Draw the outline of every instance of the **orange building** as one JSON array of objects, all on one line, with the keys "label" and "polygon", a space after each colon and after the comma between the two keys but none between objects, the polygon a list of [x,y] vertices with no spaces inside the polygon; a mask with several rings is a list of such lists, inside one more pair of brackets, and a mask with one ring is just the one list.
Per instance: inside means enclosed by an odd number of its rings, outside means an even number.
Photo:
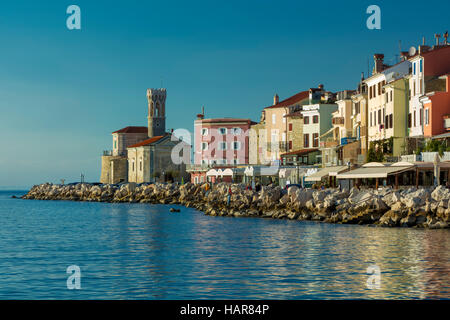
[{"label": "orange building", "polygon": [[444,120],[450,116],[450,94],[449,90],[450,82],[450,73],[447,74],[439,77],[433,83],[434,90],[425,94],[419,99],[424,109],[424,137],[430,137],[444,133],[450,129],[449,123]]}]

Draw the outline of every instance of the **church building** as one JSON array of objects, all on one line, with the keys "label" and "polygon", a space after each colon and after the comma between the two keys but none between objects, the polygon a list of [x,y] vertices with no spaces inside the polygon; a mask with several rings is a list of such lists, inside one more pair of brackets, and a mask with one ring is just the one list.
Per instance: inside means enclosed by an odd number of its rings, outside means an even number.
[{"label": "church building", "polygon": [[163,181],[180,181],[183,177],[186,181],[186,165],[183,163],[179,164],[172,162],[172,151],[175,146],[181,143],[184,144],[181,152],[189,150],[190,154],[190,146],[176,138],[166,131],[165,121],[166,89],[147,89],[148,111],[148,127],[129,126],[113,132],[113,151],[105,151],[102,157],[102,168],[100,182],[107,183],[134,182],[139,183]]}]

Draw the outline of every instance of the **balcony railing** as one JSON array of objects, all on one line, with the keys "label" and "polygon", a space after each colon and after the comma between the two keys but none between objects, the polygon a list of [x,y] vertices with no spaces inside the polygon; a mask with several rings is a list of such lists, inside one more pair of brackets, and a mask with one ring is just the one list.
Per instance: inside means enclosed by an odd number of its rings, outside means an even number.
[{"label": "balcony railing", "polygon": [[284,152],[288,151],[288,143],[286,142],[277,142],[273,143],[267,143],[267,151],[277,151]]},{"label": "balcony railing", "polygon": [[344,125],[344,117],[336,117],[332,118],[332,124],[335,125]]}]

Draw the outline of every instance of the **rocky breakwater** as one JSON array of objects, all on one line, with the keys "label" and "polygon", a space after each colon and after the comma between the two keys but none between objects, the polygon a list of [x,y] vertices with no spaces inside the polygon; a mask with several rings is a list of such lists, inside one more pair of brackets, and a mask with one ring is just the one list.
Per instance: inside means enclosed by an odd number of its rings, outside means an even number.
[{"label": "rocky breakwater", "polygon": [[230,185],[223,183],[215,185],[209,190],[203,185],[195,185],[188,183],[183,185],[158,183],[137,185],[133,183],[124,184],[119,186],[106,184],[98,185],[84,183],[69,185],[46,184],[35,185],[22,199],[116,202],[134,202],[160,204],[179,204],[197,209],[212,216],[255,217],[300,220],[308,220],[348,224],[368,224],[391,227],[448,228],[450,223],[450,190],[444,187],[394,190],[388,187],[378,190],[359,190],[354,188],[350,190],[327,189],[323,190],[301,189],[293,186],[286,190],[276,187],[264,186],[259,192],[248,190],[243,186],[238,184],[231,185],[232,195],[228,206],[228,189]]}]

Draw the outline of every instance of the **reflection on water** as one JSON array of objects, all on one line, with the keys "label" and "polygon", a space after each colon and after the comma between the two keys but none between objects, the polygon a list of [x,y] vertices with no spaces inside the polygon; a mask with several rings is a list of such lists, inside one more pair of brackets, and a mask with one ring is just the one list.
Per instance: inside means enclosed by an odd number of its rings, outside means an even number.
[{"label": "reflection on water", "polygon": [[[0,299],[159,299],[340,299],[358,298],[367,299],[429,299],[450,298],[449,230],[390,229],[373,227],[248,218],[210,217],[191,209],[181,208],[181,213],[169,213],[168,206],[141,204],[120,204],[43,201],[26,201],[10,199],[11,192],[0,192]],[[82,273],[81,290],[67,290],[66,285],[66,267],[73,264],[79,265]],[[366,268],[374,263],[381,268],[381,289],[368,290]]]}]

